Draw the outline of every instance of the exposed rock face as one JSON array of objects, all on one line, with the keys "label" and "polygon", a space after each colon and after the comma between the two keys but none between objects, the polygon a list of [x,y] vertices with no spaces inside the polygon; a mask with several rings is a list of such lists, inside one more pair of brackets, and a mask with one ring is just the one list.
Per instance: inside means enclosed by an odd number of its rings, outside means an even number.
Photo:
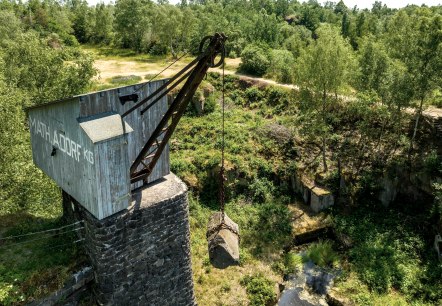
[{"label": "exposed rock face", "polygon": [[211,262],[214,267],[223,269],[229,266],[239,264],[239,226],[231,220],[226,214],[225,217],[225,226],[220,226],[222,216],[221,212],[216,212],[211,217],[208,224],[207,231],[209,257]]},{"label": "exposed rock face", "polygon": [[326,271],[318,267],[310,261],[303,265],[302,271],[300,271],[294,275],[291,275],[286,283],[286,288],[282,293],[277,305],[280,306],[325,306],[329,304],[326,301],[326,295],[332,286],[333,284],[333,279],[337,276],[331,272]]}]

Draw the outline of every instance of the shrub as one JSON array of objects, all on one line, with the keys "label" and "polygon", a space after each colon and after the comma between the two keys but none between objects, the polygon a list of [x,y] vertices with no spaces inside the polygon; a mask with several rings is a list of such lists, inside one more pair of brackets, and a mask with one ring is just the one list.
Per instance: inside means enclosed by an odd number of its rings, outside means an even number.
[{"label": "shrub", "polygon": [[[213,94],[212,94],[207,97],[204,104],[204,108],[203,113],[206,114],[212,113],[215,110],[217,102],[217,96]],[[226,98],[226,99],[225,103],[227,104],[229,102],[229,98]]]},{"label": "shrub", "polygon": [[268,305],[275,301],[276,296],[274,290],[272,281],[271,281],[261,274],[256,274],[252,276],[246,276],[240,281],[241,285],[245,287],[250,301],[250,306],[259,306]]},{"label": "shrub", "polygon": [[252,86],[252,87],[246,89],[244,93],[244,95],[247,100],[249,104],[254,102],[258,102],[262,100],[264,96],[263,91],[262,91],[258,88],[256,86]]},{"label": "shrub", "polygon": [[255,45],[249,45],[242,51],[241,56],[242,62],[240,66],[240,70],[244,72],[252,74],[257,76],[261,76],[265,74],[270,64],[268,52],[260,47]]},{"label": "shrub", "polygon": [[298,254],[292,252],[288,252],[284,257],[284,274],[288,274],[293,273],[302,267],[302,256]]},{"label": "shrub", "polygon": [[279,203],[270,203],[266,204],[263,204],[258,213],[258,220],[254,227],[256,231],[257,235],[256,239],[259,240],[258,244],[262,244],[271,243],[273,248],[281,247],[286,245],[291,241],[292,225],[291,214],[287,206]]},{"label": "shrub", "polygon": [[263,203],[270,199],[275,189],[272,182],[271,182],[265,178],[255,178],[253,182],[250,184],[249,189],[253,202],[259,203]]},{"label": "shrub", "polygon": [[442,163],[442,158],[438,156],[437,152],[436,150],[432,150],[428,155],[424,157],[424,167],[428,173],[434,174],[438,174],[442,170],[442,166],[441,161]]},{"label": "shrub", "polygon": [[321,241],[311,245],[307,251],[304,259],[310,260],[320,267],[331,267],[336,266],[339,260],[337,253],[333,249],[331,241]]},{"label": "shrub", "polygon": [[287,83],[292,83],[293,77],[293,71],[295,64],[295,60],[293,55],[290,51],[284,50],[272,50],[271,52],[270,63],[267,72],[271,78],[275,78],[278,82]]}]

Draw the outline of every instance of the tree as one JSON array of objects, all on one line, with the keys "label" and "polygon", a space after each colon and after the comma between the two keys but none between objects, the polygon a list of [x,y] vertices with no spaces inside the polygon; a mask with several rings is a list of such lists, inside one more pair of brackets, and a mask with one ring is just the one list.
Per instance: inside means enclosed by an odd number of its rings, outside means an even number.
[{"label": "tree", "polygon": [[254,45],[249,45],[242,51],[241,56],[242,62],[240,68],[243,71],[254,75],[261,76],[266,72],[270,64],[268,52],[262,48],[258,46]]},{"label": "tree", "polygon": [[113,10],[113,6],[107,5],[101,3],[96,6],[94,12],[94,19],[95,21],[91,31],[91,37],[94,43],[102,43],[109,44],[112,42],[113,34],[113,23],[114,19]]},{"label": "tree", "polygon": [[416,112],[415,124],[410,142],[409,156],[410,156],[419,126],[425,100],[435,88],[440,88],[440,83],[442,80],[442,18],[439,14],[431,17],[431,12],[425,8],[420,8],[410,16],[404,11],[399,11],[392,19],[388,26],[388,39],[386,40],[391,56],[403,62],[411,78],[408,86],[413,90],[410,93],[410,99],[415,99],[419,102]]},{"label": "tree", "polygon": [[350,36],[350,20],[347,12],[344,12],[342,19],[341,26],[341,33],[344,38],[346,38]]},{"label": "tree", "polygon": [[323,25],[318,30],[318,39],[304,50],[298,60],[296,71],[298,71],[298,80],[301,86],[312,93],[313,99],[311,104],[308,108],[309,116],[312,120],[313,128],[313,133],[319,133],[321,140],[322,159],[324,173],[328,170],[326,155],[327,140],[330,132],[329,113],[329,108],[333,99],[330,95],[338,92],[341,86],[347,83],[352,62],[352,56],[350,46],[342,37],[336,29],[328,25]]},{"label": "tree", "polygon": [[285,40],[283,44],[283,45],[288,51],[292,52],[293,56],[296,58],[298,58],[302,50],[312,42],[312,32],[307,29],[306,27],[302,26],[295,26],[296,32]]},{"label": "tree", "polygon": [[150,46],[144,46],[143,44],[150,44],[152,40],[148,37],[152,29],[152,23],[153,3],[148,0],[117,0],[115,6],[115,18],[114,25],[116,36],[121,47],[126,48],[130,48],[139,52],[145,50],[149,50]]},{"label": "tree", "polygon": [[334,13],[337,14],[343,14],[347,13],[348,9],[344,2],[341,0],[336,4],[336,5],[334,9]]},{"label": "tree", "polygon": [[267,70],[267,74],[275,78],[278,82],[287,83],[292,83],[293,73],[293,67],[295,63],[294,57],[292,53],[286,50],[272,50],[270,58],[270,64]]},{"label": "tree", "polygon": [[26,92],[32,104],[36,104],[75,95],[85,90],[90,83],[90,80],[95,73],[92,63],[92,58],[73,49],[54,49],[48,46],[44,40],[40,40],[37,34],[30,32],[22,35],[9,43],[0,56],[3,60],[3,65],[5,80],[8,86],[15,87]]}]

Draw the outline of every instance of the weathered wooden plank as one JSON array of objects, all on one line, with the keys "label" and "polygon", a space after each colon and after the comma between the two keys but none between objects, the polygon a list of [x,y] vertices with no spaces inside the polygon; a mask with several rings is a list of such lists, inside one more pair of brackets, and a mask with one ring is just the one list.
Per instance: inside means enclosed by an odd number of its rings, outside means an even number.
[{"label": "weathered wooden plank", "polygon": [[[129,102],[122,106],[119,100],[119,96],[133,93],[140,85],[108,90],[75,97],[29,109],[29,117],[31,133],[31,141],[34,162],[61,187],[72,196],[95,216],[100,219],[104,218],[125,208],[129,205],[130,194],[131,188],[139,187],[141,183],[130,185],[129,170],[130,166],[160,121],[168,106],[166,96],[141,117],[139,109],[128,116],[124,120],[129,125],[123,127],[123,121],[120,128],[114,118],[129,109],[134,102]],[[151,182],[169,174],[169,149],[167,146],[148,180]],[[151,83],[139,90],[140,99],[146,97],[166,81],[160,80]],[[104,130],[94,134],[94,129],[101,126]],[[103,122],[96,121],[98,116],[102,116]],[[87,125],[79,126],[87,120]]]}]

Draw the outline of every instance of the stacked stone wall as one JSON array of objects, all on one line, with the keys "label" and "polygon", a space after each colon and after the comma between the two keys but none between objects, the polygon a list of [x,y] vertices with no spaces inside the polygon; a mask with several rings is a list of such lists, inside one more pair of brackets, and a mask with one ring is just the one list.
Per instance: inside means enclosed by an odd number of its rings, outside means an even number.
[{"label": "stacked stone wall", "polygon": [[75,204],[75,217],[84,221],[85,229],[85,245],[95,277],[95,282],[93,289],[97,302],[101,305],[195,305],[191,267],[187,188],[175,175],[170,174],[161,181],[132,193],[133,200],[132,206],[128,209],[100,221],[79,205]]}]

